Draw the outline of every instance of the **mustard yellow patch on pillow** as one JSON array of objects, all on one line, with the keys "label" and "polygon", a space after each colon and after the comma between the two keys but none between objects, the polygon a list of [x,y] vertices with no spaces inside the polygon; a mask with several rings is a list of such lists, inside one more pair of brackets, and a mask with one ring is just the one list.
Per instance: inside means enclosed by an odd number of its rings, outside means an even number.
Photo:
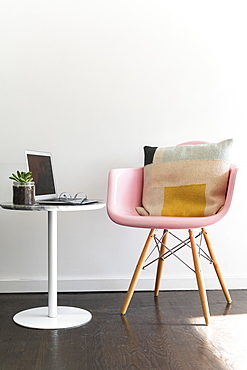
[{"label": "mustard yellow patch on pillow", "polygon": [[206,215],[204,213],[206,205],[206,197],[205,193],[206,189],[206,184],[191,184],[193,185],[188,185],[169,187],[164,187],[164,203],[161,216],[180,217],[202,217]]}]

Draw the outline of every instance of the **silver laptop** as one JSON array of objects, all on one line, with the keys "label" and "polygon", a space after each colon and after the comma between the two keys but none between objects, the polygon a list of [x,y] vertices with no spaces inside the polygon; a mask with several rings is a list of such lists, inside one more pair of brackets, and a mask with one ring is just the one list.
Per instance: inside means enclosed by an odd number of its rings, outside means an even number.
[{"label": "silver laptop", "polygon": [[[53,167],[52,155],[48,152],[35,151],[31,150],[26,150],[25,153],[26,162],[28,171],[31,171],[35,184],[35,201],[42,204],[81,204],[81,200],[77,200],[62,198],[62,199],[57,196]],[[82,204],[86,204],[95,203],[99,201],[95,199],[85,199]]]}]

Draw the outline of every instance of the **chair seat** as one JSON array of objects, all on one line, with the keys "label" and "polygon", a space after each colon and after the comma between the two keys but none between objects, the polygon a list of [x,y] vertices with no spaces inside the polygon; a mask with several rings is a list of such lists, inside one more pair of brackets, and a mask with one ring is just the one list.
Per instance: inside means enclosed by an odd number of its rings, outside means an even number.
[{"label": "chair seat", "polygon": [[118,224],[131,227],[143,228],[168,229],[185,229],[206,227],[215,223],[222,219],[228,211],[231,203],[236,175],[238,169],[236,166],[232,166],[230,170],[228,189],[224,207],[215,215],[203,217],[177,217],[155,216],[141,216],[136,212],[135,208],[142,205],[142,195],[143,167],[139,168],[114,169],[110,171],[109,178],[107,208],[108,214],[112,221]]},{"label": "chair seat", "polygon": [[118,224],[131,227],[142,228],[146,228],[148,229],[152,228],[159,229],[185,229],[206,227],[215,223],[219,221],[223,216],[223,209],[217,214],[212,216],[204,217],[176,217],[154,216],[142,216],[138,215],[136,211],[124,212],[120,214],[108,210],[109,215],[112,221]]}]

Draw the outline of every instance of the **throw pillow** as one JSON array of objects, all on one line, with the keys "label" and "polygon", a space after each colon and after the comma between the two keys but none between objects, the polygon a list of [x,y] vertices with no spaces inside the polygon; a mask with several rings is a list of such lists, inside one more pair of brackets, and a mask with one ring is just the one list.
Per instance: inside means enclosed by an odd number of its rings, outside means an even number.
[{"label": "throw pillow", "polygon": [[202,217],[216,214],[222,208],[224,204],[230,166],[229,155],[232,144],[232,138],[219,143],[215,143],[192,145],[184,145],[162,148],[145,146],[144,151],[145,155],[144,176],[142,207],[136,209],[140,215],[150,215],[180,217]]}]

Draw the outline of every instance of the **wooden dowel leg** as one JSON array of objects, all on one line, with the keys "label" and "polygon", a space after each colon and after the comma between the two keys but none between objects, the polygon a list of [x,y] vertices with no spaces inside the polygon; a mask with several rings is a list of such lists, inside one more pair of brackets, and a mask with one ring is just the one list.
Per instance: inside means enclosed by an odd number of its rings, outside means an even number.
[{"label": "wooden dowel leg", "polygon": [[[156,296],[158,296],[160,287],[161,280],[164,264],[164,260],[160,258],[158,262],[156,277],[155,289],[154,294]],[[167,239],[168,235],[168,230],[165,230],[164,233],[160,250],[160,254],[161,256],[165,254],[166,250]]]},{"label": "wooden dowel leg", "polygon": [[209,323],[210,316],[207,297],[205,287],[204,280],[201,267],[199,256],[198,257],[197,249],[193,233],[193,232],[190,228],[189,233],[191,245],[194,264],[197,282],[203,311],[204,316],[206,325],[210,324]]},{"label": "wooden dowel leg", "polygon": [[143,249],[136,267],[133,276],[127,293],[125,299],[124,303],[122,307],[121,314],[123,315],[125,314],[127,310],[132,297],[136,286],[139,279],[140,274],[146,258],[149,248],[151,242],[154,235],[155,229],[151,229],[151,230],[145,244]]},{"label": "wooden dowel leg", "polygon": [[232,301],[230,294],[227,287],[223,276],[221,270],[215,253],[211,243],[208,236],[206,229],[202,228],[203,235],[209,252],[211,258],[212,258],[215,271],[219,280],[221,286],[226,299],[228,303],[231,303]]}]

